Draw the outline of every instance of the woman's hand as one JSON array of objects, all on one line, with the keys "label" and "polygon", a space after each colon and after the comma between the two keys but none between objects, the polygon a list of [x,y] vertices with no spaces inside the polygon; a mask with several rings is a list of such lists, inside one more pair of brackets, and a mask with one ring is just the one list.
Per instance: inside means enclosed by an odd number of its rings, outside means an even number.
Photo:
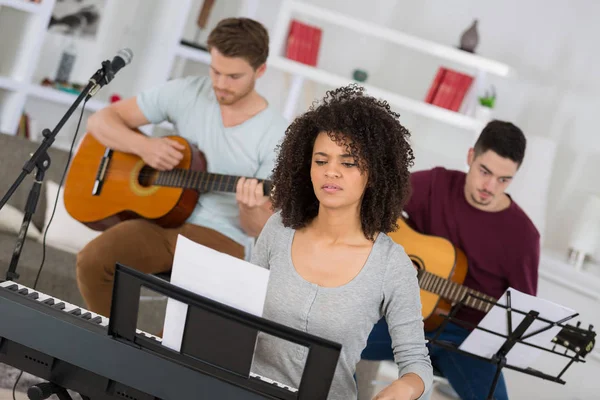
[{"label": "woman's hand", "polygon": [[395,381],[391,384],[385,388],[374,397],[373,400],[412,400],[417,399],[420,394],[416,393],[415,386],[413,382],[410,381],[413,379],[402,379],[406,377],[406,376],[402,378]]}]

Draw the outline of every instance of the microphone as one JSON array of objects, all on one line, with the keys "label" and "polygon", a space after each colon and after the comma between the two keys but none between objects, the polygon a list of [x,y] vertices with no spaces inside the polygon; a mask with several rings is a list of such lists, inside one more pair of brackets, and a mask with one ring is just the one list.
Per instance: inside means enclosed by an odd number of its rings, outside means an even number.
[{"label": "microphone", "polygon": [[113,59],[112,62],[107,60],[102,63],[102,67],[94,74],[90,80],[94,85],[87,96],[88,99],[97,93],[99,89],[112,81],[118,71],[131,62],[133,57],[132,49],[126,48],[125,49],[121,49]]},{"label": "microphone", "polygon": [[125,48],[126,49],[121,49],[113,59],[111,63],[111,69],[113,76],[122,68],[127,65],[131,62],[133,57],[133,53],[131,49]]}]

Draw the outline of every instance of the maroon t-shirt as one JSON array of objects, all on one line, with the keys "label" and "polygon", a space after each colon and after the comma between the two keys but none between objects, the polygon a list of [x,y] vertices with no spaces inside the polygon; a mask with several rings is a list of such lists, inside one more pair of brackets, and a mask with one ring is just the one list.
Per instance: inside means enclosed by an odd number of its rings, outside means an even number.
[{"label": "maroon t-shirt", "polygon": [[[537,291],[539,255],[540,251],[540,235],[532,222],[521,208],[511,199],[510,207],[498,212],[489,212],[480,210],[470,205],[465,198],[464,189],[466,173],[438,167],[431,170],[415,172],[410,176],[413,192],[405,210],[409,215],[409,224],[421,233],[443,237],[449,240],[466,254],[468,261],[468,272],[463,285],[499,299],[509,286],[528,294],[536,295]],[[483,317],[484,313],[464,306],[456,317],[477,325]]]}]

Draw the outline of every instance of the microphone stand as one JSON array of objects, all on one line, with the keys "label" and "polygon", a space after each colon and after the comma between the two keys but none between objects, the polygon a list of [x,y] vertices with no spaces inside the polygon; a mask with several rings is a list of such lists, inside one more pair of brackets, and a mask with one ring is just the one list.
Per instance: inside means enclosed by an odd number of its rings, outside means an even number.
[{"label": "microphone stand", "polygon": [[17,267],[31,219],[36,210],[42,185],[46,172],[51,164],[51,160],[47,152],[55,140],[56,136],[84,98],[88,100],[103,86],[111,81],[114,77],[114,73],[111,68],[111,62],[107,60],[101,63],[101,67],[90,79],[87,85],[79,95],[63,117],[58,123],[53,131],[46,129],[42,130],[43,140],[38,148],[24,165],[20,174],[12,185],[0,201],[0,210],[6,204],[27,175],[31,174],[34,168],[36,169],[35,179],[28,196],[22,223],[12,257],[6,276],[6,280],[14,280],[18,279],[20,275],[16,272]]}]

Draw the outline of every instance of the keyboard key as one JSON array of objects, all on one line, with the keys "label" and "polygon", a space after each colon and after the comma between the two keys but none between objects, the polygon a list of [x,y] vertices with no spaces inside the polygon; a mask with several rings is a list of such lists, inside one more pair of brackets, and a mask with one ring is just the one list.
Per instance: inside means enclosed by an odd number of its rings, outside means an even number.
[{"label": "keyboard key", "polygon": [[44,301],[43,302],[43,303],[51,306],[54,305],[54,300],[53,298],[49,298]]},{"label": "keyboard key", "polygon": [[80,316],[82,311],[81,310],[80,308],[76,308],[72,310],[67,313],[77,316]]},{"label": "keyboard key", "polygon": [[52,307],[60,310],[64,310],[65,308],[65,303],[63,302],[59,302],[61,303],[54,304]]}]

